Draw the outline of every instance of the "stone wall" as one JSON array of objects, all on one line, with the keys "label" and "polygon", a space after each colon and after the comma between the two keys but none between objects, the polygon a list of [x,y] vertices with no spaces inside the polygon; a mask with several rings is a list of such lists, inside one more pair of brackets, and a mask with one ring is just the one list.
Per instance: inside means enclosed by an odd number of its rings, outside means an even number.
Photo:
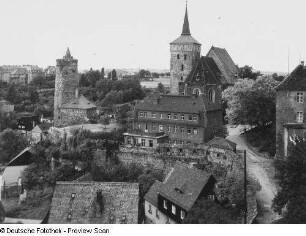
[{"label": "stone wall", "polygon": [[[185,44],[187,45],[179,44],[172,44],[170,47],[171,56],[170,61],[170,71],[171,75],[170,82],[170,93],[174,94],[178,94],[179,92],[179,82],[184,82],[191,71],[195,66],[200,57],[201,49],[201,45],[191,45]],[[184,54],[185,56],[186,54],[186,60],[185,58]],[[182,71],[182,67],[183,65],[183,69]],[[179,59],[178,57],[179,54]]]},{"label": "stone wall", "polygon": [[54,107],[54,125],[56,126],[60,126],[61,124],[60,109],[62,105],[66,103],[70,100],[75,97],[75,92],[78,87],[79,78],[78,71],[78,60],[72,59],[57,59],[56,72],[55,86]]}]

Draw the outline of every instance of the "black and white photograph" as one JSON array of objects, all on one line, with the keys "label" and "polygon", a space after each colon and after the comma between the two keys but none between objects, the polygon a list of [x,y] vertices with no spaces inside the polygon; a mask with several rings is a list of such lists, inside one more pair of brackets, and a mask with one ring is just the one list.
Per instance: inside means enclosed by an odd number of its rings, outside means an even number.
[{"label": "black and white photograph", "polygon": [[306,63],[306,0],[281,1],[271,0],[46,0],[0,0],[0,224],[0,234],[42,234],[55,233],[64,235],[107,234],[119,235],[115,224],[133,224],[124,234],[143,235],[135,224],[158,224],[147,228],[153,234],[162,232],[162,224],[186,224],[185,232],[179,226],[173,227],[179,234],[211,228],[206,233],[212,234],[217,224],[227,225],[260,224],[306,224]]}]

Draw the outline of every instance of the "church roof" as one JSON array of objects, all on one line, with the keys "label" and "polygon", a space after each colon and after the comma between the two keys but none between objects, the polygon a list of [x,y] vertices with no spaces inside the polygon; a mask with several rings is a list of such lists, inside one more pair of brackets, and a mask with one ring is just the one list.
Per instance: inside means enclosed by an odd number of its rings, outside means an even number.
[{"label": "church roof", "polygon": [[182,32],[181,36],[169,44],[196,44],[201,45],[200,43],[191,36],[190,30],[188,16],[187,5],[186,3],[186,7],[184,20]]},{"label": "church roof", "polygon": [[141,101],[137,104],[136,104],[135,108],[139,110],[149,111],[164,112],[187,113],[191,113],[195,114],[201,112],[205,112],[205,105],[203,101],[204,100],[199,97],[182,95],[158,94],[155,94],[148,96]]},{"label": "church roof", "polygon": [[92,181],[78,182],[66,182],[57,182],[54,192],[51,207],[49,219],[48,223],[54,224],[61,223],[86,224],[110,224],[117,223],[138,224],[139,183],[99,182]]},{"label": "church roof", "polygon": [[86,98],[82,95],[81,95],[76,98],[74,98],[65,104],[61,106],[63,107],[61,108],[68,109],[81,109],[85,110],[93,108],[96,108],[97,106],[91,102]]},{"label": "church roof", "polygon": [[189,74],[185,82],[186,83],[188,84],[193,83],[210,84],[219,84],[224,82],[224,78],[221,76],[221,72],[215,62],[212,58],[206,56],[202,56],[195,67],[192,70]]},{"label": "church roof", "polygon": [[277,92],[278,91],[306,91],[306,67],[301,64],[300,64],[276,87]]},{"label": "church roof", "polygon": [[208,57],[211,57],[210,53],[214,52],[221,62],[224,68],[225,76],[224,76],[228,84],[233,84],[235,83],[234,79],[237,75],[238,77],[239,72],[237,67],[232,59],[226,49],[212,46],[208,53],[207,54]]}]

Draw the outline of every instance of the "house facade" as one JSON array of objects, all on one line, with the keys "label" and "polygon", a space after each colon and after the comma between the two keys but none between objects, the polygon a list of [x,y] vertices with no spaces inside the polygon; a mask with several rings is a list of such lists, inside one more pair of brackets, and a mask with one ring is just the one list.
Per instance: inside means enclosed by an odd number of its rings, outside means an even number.
[{"label": "house facade", "polygon": [[147,97],[135,106],[134,120],[132,124],[132,128],[123,134],[125,138],[125,144],[135,146],[136,145],[143,147],[156,148],[158,144],[167,143],[173,145],[180,145],[189,144],[195,146],[199,145],[212,138],[213,133],[211,131],[210,127],[207,126],[207,122],[205,106],[203,99],[200,97],[195,95],[191,96],[179,95],[173,95],[156,94]]},{"label": "house facade", "polygon": [[297,140],[301,139],[306,138],[306,98],[305,100],[306,92],[306,67],[302,61],[283,81],[276,89],[276,152],[278,156],[287,156],[288,152],[288,147],[290,143],[293,143]]},{"label": "house facade", "polygon": [[212,175],[208,174],[203,171],[193,167],[191,167],[186,164],[176,163],[163,182],[156,181],[145,196],[145,209],[146,223],[161,224],[171,224],[182,223],[197,200],[202,199],[206,199],[215,200],[215,196],[214,192],[216,180]]}]

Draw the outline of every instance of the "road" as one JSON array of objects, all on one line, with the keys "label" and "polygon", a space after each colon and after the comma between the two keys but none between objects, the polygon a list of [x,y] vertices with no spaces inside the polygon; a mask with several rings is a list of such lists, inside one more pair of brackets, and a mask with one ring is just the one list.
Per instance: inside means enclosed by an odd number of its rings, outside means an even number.
[{"label": "road", "polygon": [[248,173],[252,175],[260,184],[262,188],[257,194],[257,198],[259,207],[259,213],[257,218],[257,222],[263,224],[268,224],[281,217],[271,209],[272,201],[277,192],[277,185],[274,179],[274,172],[273,161],[262,157],[258,155],[250,149],[248,147],[245,140],[240,134],[243,129],[240,127],[232,128],[228,127],[229,135],[227,138],[237,144],[237,149],[243,150],[247,150],[247,169]]}]

